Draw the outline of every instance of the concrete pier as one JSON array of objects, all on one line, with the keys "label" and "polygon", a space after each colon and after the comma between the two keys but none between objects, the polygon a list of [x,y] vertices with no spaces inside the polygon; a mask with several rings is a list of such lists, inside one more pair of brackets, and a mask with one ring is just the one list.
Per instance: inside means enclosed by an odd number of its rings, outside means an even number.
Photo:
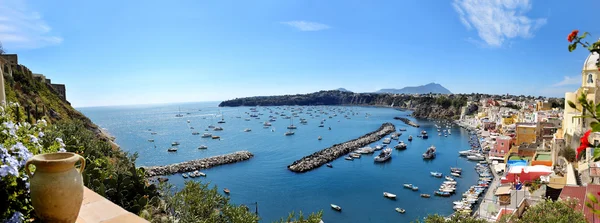
[{"label": "concrete pier", "polygon": [[404,122],[405,124],[415,127],[417,127],[418,129],[419,125],[413,122],[407,118],[403,117],[394,117],[395,120],[400,120]]},{"label": "concrete pier", "polygon": [[306,172],[321,166],[355,150],[377,141],[389,134],[396,131],[395,126],[391,123],[384,123],[381,127],[374,131],[358,138],[340,144],[336,144],[328,148],[319,151],[295,161],[290,166],[289,164],[288,169],[294,172]]},{"label": "concrete pier", "polygon": [[254,155],[247,151],[239,151],[233,153],[222,155],[205,158],[162,166],[143,167],[148,177],[168,175],[179,173],[183,173],[190,172],[197,170],[206,169],[217,166],[221,165],[234,163],[247,160],[253,157]]}]

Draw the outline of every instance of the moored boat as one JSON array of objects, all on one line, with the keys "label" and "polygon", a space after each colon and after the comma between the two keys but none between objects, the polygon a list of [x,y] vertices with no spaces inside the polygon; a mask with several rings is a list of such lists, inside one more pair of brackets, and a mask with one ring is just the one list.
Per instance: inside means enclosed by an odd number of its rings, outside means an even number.
[{"label": "moored boat", "polygon": [[383,192],[383,196],[391,199],[395,199],[396,197],[396,195],[391,193],[385,192]]},{"label": "moored boat", "polygon": [[444,175],[442,173],[438,172],[430,172],[431,176],[438,177],[436,178],[440,178]]},{"label": "moored boat", "polygon": [[429,198],[432,196],[429,194],[420,194],[421,197],[425,198]]},{"label": "moored boat", "polygon": [[436,156],[436,147],[432,145],[432,146],[428,148],[426,152],[422,155],[423,157],[423,159],[434,159]]},{"label": "moored boat", "polygon": [[330,204],[330,205],[332,208],[333,209],[337,211],[342,211],[342,208],[339,206],[334,204]]},{"label": "moored boat", "polygon": [[332,164],[328,163],[325,165],[330,168],[332,168]]},{"label": "moored boat", "polygon": [[170,148],[166,151],[171,152],[176,152],[177,150],[177,148],[173,147],[171,148]]},{"label": "moored boat", "polygon": [[231,191],[227,188],[224,188],[223,190],[225,194],[229,194],[230,192]]},{"label": "moored boat", "polygon": [[405,209],[399,208],[395,208],[396,211],[402,214],[404,214],[406,212]]},{"label": "moored boat", "polygon": [[197,148],[200,149],[208,149],[208,146],[204,145],[201,145]]},{"label": "moored boat", "polygon": [[377,162],[384,162],[390,159],[391,157],[392,152],[391,148],[385,148],[387,149],[383,149],[379,155],[375,157],[374,156],[374,161]]},{"label": "moored boat", "polygon": [[399,144],[396,145],[395,148],[401,150],[403,150],[407,148],[407,145],[402,141],[400,141]]}]

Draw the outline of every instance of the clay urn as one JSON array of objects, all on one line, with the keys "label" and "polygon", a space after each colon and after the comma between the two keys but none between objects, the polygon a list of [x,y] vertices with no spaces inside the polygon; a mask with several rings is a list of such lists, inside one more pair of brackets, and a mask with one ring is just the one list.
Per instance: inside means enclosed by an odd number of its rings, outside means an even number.
[{"label": "clay urn", "polygon": [[[25,166],[26,171],[30,179],[30,186],[32,205],[37,216],[44,222],[67,222],[71,223],[76,221],[82,203],[84,186],[81,173],[85,167],[85,159],[81,156],[77,154],[68,152],[60,152],[56,153],[52,153],[36,155],[29,159]],[[80,167],[76,169],[75,164],[80,161]],[[35,172],[31,172],[30,167],[35,166]]]}]

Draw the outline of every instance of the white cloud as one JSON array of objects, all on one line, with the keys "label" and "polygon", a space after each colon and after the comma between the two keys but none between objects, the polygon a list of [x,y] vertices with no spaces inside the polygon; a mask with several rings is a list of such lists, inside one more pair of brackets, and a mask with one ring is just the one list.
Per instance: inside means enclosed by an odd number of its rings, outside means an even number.
[{"label": "white cloud", "polygon": [[492,47],[500,47],[505,40],[518,37],[525,38],[533,37],[533,32],[545,24],[546,24],[546,18],[532,19],[524,15],[531,9],[532,5],[529,0],[455,0],[452,4],[460,19],[461,23],[469,30],[473,28],[477,30],[479,37],[488,45]]},{"label": "white cloud", "polygon": [[580,85],[582,80],[581,81],[581,76],[572,76],[574,77],[565,76],[563,80],[557,83],[552,85],[553,86],[555,87],[562,86],[576,85]]},{"label": "white cloud", "polygon": [[32,48],[38,48],[61,43],[64,40],[60,37],[51,33],[52,29],[46,23],[38,12],[29,9],[25,0],[0,0],[0,42],[2,42],[5,48],[15,49]]},{"label": "white cloud", "polygon": [[281,22],[281,24],[287,25],[295,28],[301,31],[316,31],[330,29],[331,27],[325,24],[313,22],[303,21],[289,21],[285,22]]}]

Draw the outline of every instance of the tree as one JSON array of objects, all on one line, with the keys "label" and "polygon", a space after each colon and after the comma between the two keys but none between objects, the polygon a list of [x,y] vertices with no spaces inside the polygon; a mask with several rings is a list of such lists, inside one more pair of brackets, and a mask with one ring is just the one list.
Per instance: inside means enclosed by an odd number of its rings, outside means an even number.
[{"label": "tree", "polygon": [[298,217],[296,217],[294,212],[291,212],[287,218],[287,221],[282,218],[278,221],[273,223],[287,223],[291,222],[298,223],[318,223],[321,221],[322,215],[322,211],[317,212],[319,213],[312,213],[305,219],[302,212],[299,212]]},{"label": "tree", "polygon": [[0,42],[0,55],[5,54],[5,51],[3,47],[2,42]]},{"label": "tree", "polygon": [[576,159],[576,154],[575,150],[574,150],[569,147],[565,147],[567,148],[563,148],[559,153],[560,156],[564,157],[567,161],[572,162],[574,162]]},{"label": "tree", "polygon": [[573,199],[553,201],[548,199],[528,208],[520,218],[516,218],[516,216],[503,216],[499,221],[503,223],[528,223],[532,222],[539,223],[555,223],[559,222],[572,223],[586,223],[586,219],[582,212],[574,210],[578,204],[577,200]]},{"label": "tree", "polygon": [[478,219],[467,214],[463,213],[458,213],[449,218],[437,214],[433,214],[428,216],[421,221],[422,220],[415,220],[414,223],[487,223],[487,221],[482,219]]}]

